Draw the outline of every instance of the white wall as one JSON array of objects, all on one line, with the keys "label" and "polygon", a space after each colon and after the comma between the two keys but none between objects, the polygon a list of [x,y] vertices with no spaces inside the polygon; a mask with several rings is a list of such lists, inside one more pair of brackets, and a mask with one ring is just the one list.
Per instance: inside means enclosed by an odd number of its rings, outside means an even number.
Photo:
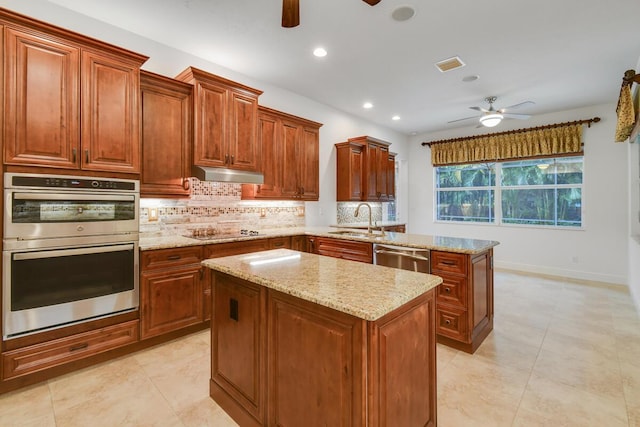
[{"label": "white wall", "polygon": [[[629,267],[628,274],[629,288],[638,310],[640,313],[640,133],[633,142],[624,144],[628,147],[629,174],[628,178],[629,186],[629,227],[628,248],[629,246],[628,261]],[[634,91],[640,91],[640,85],[635,84]],[[640,57],[636,69],[637,73],[640,69]]]},{"label": "white wall", "polygon": [[421,141],[432,141],[481,133],[481,129],[471,127],[465,131],[450,131],[411,137],[409,152],[409,177],[411,196],[409,203],[409,232],[495,240],[501,243],[495,250],[495,267],[619,284],[627,284],[627,224],[628,220],[627,197],[627,149],[624,144],[615,144],[613,140],[615,125],[615,105],[603,105],[533,117],[525,122],[514,120],[506,121],[500,131],[591,118],[599,116],[603,121],[584,128],[583,138],[585,145],[583,211],[584,230],[551,230],[542,228],[507,226],[434,223],[433,170],[430,161],[430,148],[421,146]]},{"label": "white wall", "polygon": [[[149,60],[143,65],[143,69],[167,76],[173,77],[190,65],[213,73],[263,91],[259,99],[259,104],[318,122],[323,123],[320,132],[320,201],[306,203],[306,220],[308,226],[336,224],[336,164],[334,144],[355,136],[369,135],[392,143],[391,151],[398,153],[397,159],[401,161],[406,160],[406,150],[407,136],[384,127],[365,121],[289,91],[271,85],[185,53],[76,13],[43,0],[2,0],[2,6],[10,10],[149,56]],[[401,193],[406,194],[406,180],[399,183]]]}]

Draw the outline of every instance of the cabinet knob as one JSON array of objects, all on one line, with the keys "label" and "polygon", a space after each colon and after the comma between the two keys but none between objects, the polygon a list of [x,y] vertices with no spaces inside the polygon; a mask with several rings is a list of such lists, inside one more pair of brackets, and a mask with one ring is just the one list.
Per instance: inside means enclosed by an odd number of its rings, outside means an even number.
[{"label": "cabinet knob", "polygon": [[233,165],[235,161],[234,160],[234,155],[231,155],[230,160],[231,158],[230,164],[231,164]]},{"label": "cabinet knob", "polygon": [[444,321],[446,322],[445,323],[446,325],[450,325],[451,323],[452,322],[448,319]]},{"label": "cabinet knob", "polygon": [[225,154],[225,158],[224,163],[227,164],[229,163],[229,154]]},{"label": "cabinet knob", "polygon": [[446,293],[450,293],[451,291],[451,289],[447,287],[445,288],[444,289]]},{"label": "cabinet knob", "polygon": [[183,186],[184,190],[189,190],[190,188],[190,180],[188,178],[184,178],[183,181]]}]

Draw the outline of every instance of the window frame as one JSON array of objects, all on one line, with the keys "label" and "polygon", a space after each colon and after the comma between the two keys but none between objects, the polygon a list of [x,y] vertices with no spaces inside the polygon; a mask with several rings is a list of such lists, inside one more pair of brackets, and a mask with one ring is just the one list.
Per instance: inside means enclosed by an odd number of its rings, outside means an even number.
[{"label": "window frame", "polygon": [[[514,227],[519,228],[540,228],[550,230],[584,230],[586,221],[585,208],[585,158],[583,154],[579,156],[556,156],[539,158],[511,159],[502,161],[469,163],[464,164],[433,166],[433,222],[439,224],[454,224],[480,226]],[[580,190],[580,225],[573,226],[567,225],[557,225],[557,207],[553,210],[556,214],[554,220],[555,224],[527,224],[508,222],[504,222],[502,199],[504,190],[537,190],[552,189],[556,194],[554,201],[558,200],[557,194],[558,190],[576,188]],[[555,184],[509,185],[503,185],[503,178],[502,171],[504,163],[515,163],[523,161],[555,162],[568,157],[581,159],[582,175],[581,183],[557,184],[557,179]],[[489,221],[484,222],[472,220],[462,221],[439,219],[439,191],[488,191],[493,190],[493,222]],[[438,180],[438,168],[442,167],[474,165],[475,164],[494,165],[495,176],[494,185],[466,187],[450,187],[440,188]]]}]

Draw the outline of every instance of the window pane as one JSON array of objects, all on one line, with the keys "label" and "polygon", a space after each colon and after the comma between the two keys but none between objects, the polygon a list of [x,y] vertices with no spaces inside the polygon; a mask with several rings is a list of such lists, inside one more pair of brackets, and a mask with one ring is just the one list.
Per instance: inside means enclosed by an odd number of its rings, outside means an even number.
[{"label": "window pane", "polygon": [[558,219],[557,226],[572,226],[577,227],[581,226],[581,189],[577,188],[558,189],[558,200],[557,204],[558,208]]},{"label": "window pane", "polygon": [[502,186],[546,185],[554,184],[555,176],[546,172],[549,170],[549,162],[541,160],[528,160],[516,162],[507,162],[502,165]]},{"label": "window pane", "polygon": [[504,223],[515,224],[524,224],[555,225],[555,189],[524,189],[522,190],[502,190],[502,214]]},{"label": "window pane", "polygon": [[467,191],[437,191],[437,220],[456,221],[494,222],[495,218],[493,210],[494,190],[471,190]]},{"label": "window pane", "polygon": [[469,165],[464,165],[436,167],[436,184],[438,188],[480,187],[491,186],[495,185],[495,164],[473,164]]},{"label": "window pane", "polygon": [[582,184],[583,178],[583,165],[582,158],[576,159],[569,158],[567,159],[558,159],[555,165],[555,172],[557,176],[557,184]]}]

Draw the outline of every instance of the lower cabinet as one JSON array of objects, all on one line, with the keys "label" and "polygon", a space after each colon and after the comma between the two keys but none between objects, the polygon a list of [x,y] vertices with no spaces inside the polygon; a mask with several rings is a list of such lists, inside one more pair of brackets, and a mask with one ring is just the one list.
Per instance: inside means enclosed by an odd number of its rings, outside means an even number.
[{"label": "lower cabinet", "polygon": [[177,330],[200,323],[204,322],[203,278],[204,270],[200,263],[202,259],[202,246],[166,249],[141,252],[141,273],[140,294],[141,340]]},{"label": "lower cabinet", "polygon": [[493,272],[492,263],[493,249],[474,255],[437,251],[431,251],[431,274],[442,277],[443,283],[437,287],[436,299],[437,305],[436,323],[439,342],[472,354],[493,329]]},{"label": "lower cabinet", "polygon": [[16,349],[2,353],[2,361],[3,379],[6,380],[29,374],[32,374],[50,368],[100,354],[138,341],[138,320],[130,321],[89,331]]},{"label": "lower cabinet", "polygon": [[246,426],[424,426],[435,427],[436,417],[435,290],[430,291],[375,321],[368,321],[218,272],[212,272],[214,311],[212,325],[212,347],[210,395],[239,425]]},{"label": "lower cabinet", "polygon": [[373,248],[371,243],[365,242],[359,242],[341,239],[337,239],[325,237],[317,237],[313,236],[308,240],[309,244],[308,251],[312,253],[350,260],[371,263],[373,262]]}]

